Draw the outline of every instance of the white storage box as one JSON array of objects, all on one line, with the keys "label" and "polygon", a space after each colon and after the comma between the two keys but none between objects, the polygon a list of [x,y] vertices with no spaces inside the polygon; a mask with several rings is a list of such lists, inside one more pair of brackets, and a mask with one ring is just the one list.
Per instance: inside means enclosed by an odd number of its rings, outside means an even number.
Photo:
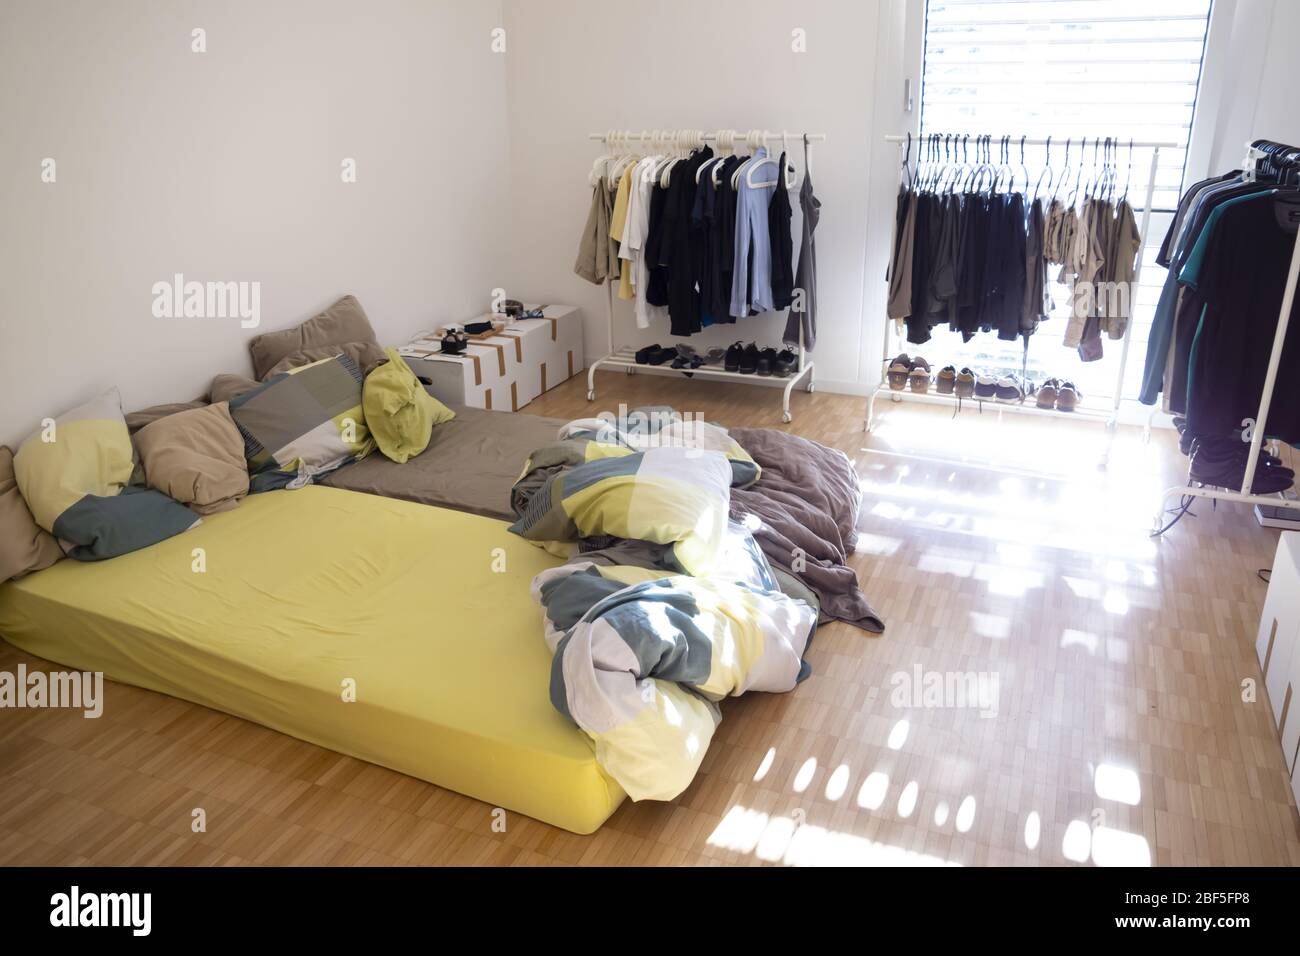
[{"label": "white storage box", "polygon": [[1284,532],[1281,536],[1271,572],[1269,586],[1256,641],[1256,649],[1273,713],[1279,731],[1283,753],[1297,799],[1300,804],[1300,776],[1297,772],[1297,758],[1300,751],[1300,533]]},{"label": "white storage box", "polygon": [[[399,350],[417,375],[430,382],[429,391],[442,402],[496,410],[517,411],[537,397],[585,368],[581,312],[573,306],[546,305],[543,318],[517,320],[495,335],[470,341],[461,355],[447,355],[437,352],[438,343],[426,333]],[[461,324],[492,319],[486,314]]]}]

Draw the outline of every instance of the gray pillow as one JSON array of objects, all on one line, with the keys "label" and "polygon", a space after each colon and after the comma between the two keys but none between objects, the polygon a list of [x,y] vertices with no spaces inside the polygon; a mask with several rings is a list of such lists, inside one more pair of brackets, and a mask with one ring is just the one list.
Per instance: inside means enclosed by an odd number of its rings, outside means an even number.
[{"label": "gray pillow", "polygon": [[293,328],[264,334],[250,340],[249,348],[256,379],[265,380],[273,368],[285,358],[303,350],[329,346],[341,346],[348,343],[378,343],[375,333],[358,300],[353,295],[346,295],[323,312]]}]

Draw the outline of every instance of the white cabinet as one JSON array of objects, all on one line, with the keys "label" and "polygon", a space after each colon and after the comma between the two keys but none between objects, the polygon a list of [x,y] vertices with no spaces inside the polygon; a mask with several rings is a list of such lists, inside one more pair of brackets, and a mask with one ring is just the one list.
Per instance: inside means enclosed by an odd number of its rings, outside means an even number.
[{"label": "white cabinet", "polygon": [[1268,591],[1256,640],[1256,648],[1275,721],[1278,726],[1284,758],[1300,804],[1300,775],[1296,767],[1300,743],[1300,532],[1283,532],[1273,564]]},{"label": "white cabinet", "polygon": [[[418,337],[400,350],[417,376],[428,381],[430,392],[442,402],[498,410],[515,411],[584,368],[582,313],[573,306],[545,305],[542,318],[517,320],[493,335],[470,341],[465,352],[458,355],[437,354],[437,343]],[[489,319],[485,314],[470,321]]]}]

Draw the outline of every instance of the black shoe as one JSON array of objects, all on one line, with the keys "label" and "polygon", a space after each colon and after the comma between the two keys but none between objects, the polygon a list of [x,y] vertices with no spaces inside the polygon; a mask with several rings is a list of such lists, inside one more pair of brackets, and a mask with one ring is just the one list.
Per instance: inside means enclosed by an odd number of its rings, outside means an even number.
[{"label": "black shoe", "polygon": [[756,367],[757,375],[770,377],[774,374],[777,357],[777,353],[776,349],[771,347],[760,350]]},{"label": "black shoe", "polygon": [[783,349],[777,354],[773,363],[773,373],[779,377],[788,377],[793,374],[797,367],[797,356],[791,349]]},{"label": "black shoe", "polygon": [[751,343],[745,346],[742,355],[739,366],[739,372],[742,374],[754,374],[757,370],[759,359],[759,350],[755,344]]},{"label": "black shoe", "polygon": [[741,361],[745,351],[744,347],[740,342],[736,342],[730,347],[726,351],[724,362],[724,370],[728,372],[736,372],[740,370]]},{"label": "black shoe", "polygon": [[995,399],[997,395],[997,379],[992,376],[981,374],[976,376],[975,382],[974,395],[978,400]]},{"label": "black shoe", "polygon": [[649,364],[653,366],[660,366],[675,358],[678,354],[675,348],[657,348],[655,352],[649,356]]},{"label": "black shoe", "polygon": [[635,360],[637,364],[649,364],[651,356],[657,354],[660,349],[659,344],[653,344],[637,350],[635,354]]}]

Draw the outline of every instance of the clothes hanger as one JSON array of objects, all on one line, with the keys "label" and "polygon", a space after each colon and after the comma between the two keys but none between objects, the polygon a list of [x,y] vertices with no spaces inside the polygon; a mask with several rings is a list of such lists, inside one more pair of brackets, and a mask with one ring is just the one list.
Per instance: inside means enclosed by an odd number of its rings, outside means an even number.
[{"label": "clothes hanger", "polygon": [[746,142],[751,154],[749,159],[736,169],[733,174],[731,183],[733,190],[738,189],[740,177],[746,173],[749,166],[757,161],[761,161],[766,156],[758,157],[758,151],[762,146],[761,132],[756,129],[752,129],[747,133]]},{"label": "clothes hanger", "polygon": [[1072,138],[1067,138],[1061,179],[1057,181],[1056,186],[1052,192],[1051,201],[1056,202],[1061,187],[1068,176],[1070,165],[1070,154],[1072,142]]},{"label": "clothes hanger", "polygon": [[1079,164],[1074,186],[1070,194],[1069,203],[1071,207],[1075,206],[1079,189],[1082,179],[1083,169],[1083,165],[1086,153],[1086,136],[1081,140],[1080,157]]},{"label": "clothes hanger", "polygon": [[[780,178],[762,182],[754,182],[753,173],[760,168],[768,165],[777,166],[781,163],[780,158],[772,158],[770,154],[748,165],[745,175],[746,183],[749,188],[775,188]],[[768,131],[764,130],[762,134],[764,143],[769,137]]]},{"label": "clothes hanger", "polygon": [[782,132],[782,153],[785,158],[783,161],[784,165],[782,172],[782,181],[786,190],[788,191],[794,188],[797,183],[797,171],[789,155],[788,144],[788,134],[784,129]]},{"label": "clothes hanger", "polygon": [[1048,175],[1048,187],[1051,188],[1053,177],[1050,148],[1051,146],[1051,138],[1049,135],[1046,140],[1044,167],[1039,176],[1034,188],[1033,195],[1033,201],[1037,201],[1041,189],[1043,177]]},{"label": "clothes hanger", "polygon": [[726,158],[724,152],[724,130],[719,129],[715,133],[715,141],[718,147],[713,156],[701,163],[697,170],[695,177],[695,181],[698,186],[706,169],[712,165],[716,165]]},{"label": "clothes hanger", "polygon": [[[738,130],[732,129],[727,131],[728,139],[728,159],[734,158],[738,158],[735,147],[736,136],[738,135]],[[710,174],[713,183],[716,189],[721,185],[720,174],[724,164],[720,163],[714,166]]]}]

